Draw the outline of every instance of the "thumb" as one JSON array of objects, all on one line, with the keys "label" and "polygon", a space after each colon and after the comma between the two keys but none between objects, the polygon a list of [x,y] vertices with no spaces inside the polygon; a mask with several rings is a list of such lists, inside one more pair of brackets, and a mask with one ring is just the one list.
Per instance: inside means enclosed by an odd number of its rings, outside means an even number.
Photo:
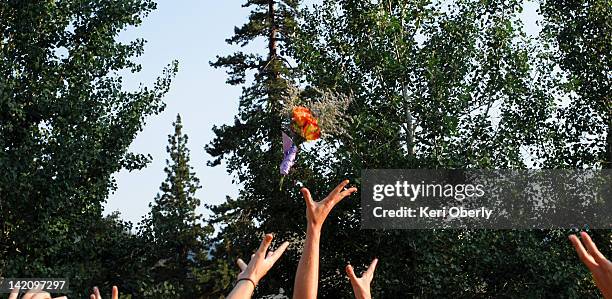
[{"label": "thumb", "polygon": [[309,190],[307,188],[303,188],[300,190],[303,196],[307,206],[311,206],[313,204],[313,200]]},{"label": "thumb", "polygon": [[240,270],[243,271],[247,268],[247,265],[240,257],[236,262]]}]

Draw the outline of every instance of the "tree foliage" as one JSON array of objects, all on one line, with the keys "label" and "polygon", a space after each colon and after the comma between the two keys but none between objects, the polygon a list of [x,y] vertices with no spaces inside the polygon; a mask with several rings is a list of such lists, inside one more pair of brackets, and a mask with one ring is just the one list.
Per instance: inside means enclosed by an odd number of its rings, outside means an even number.
[{"label": "tree foliage", "polygon": [[548,54],[548,58],[560,71],[554,73],[556,95],[563,99],[565,105],[559,109],[557,117],[561,124],[555,132],[557,142],[553,142],[553,150],[547,158],[555,163],[570,167],[589,167],[597,166],[605,168],[612,168],[612,101],[610,93],[612,89],[612,74],[610,70],[612,65],[612,25],[609,20],[612,16],[611,1],[556,1],[550,0],[541,3],[544,22],[542,37],[551,49]]},{"label": "tree foliage", "polygon": [[[604,21],[611,11],[604,1],[540,2],[544,25],[541,36],[527,36],[520,17],[524,3],[520,1],[368,1],[345,1],[326,0],[312,9],[301,10],[291,42],[284,45],[289,60],[296,62],[291,79],[307,88],[329,89],[352,95],[348,134],[339,134],[323,140],[300,154],[300,166],[289,177],[301,181],[318,195],[343,178],[358,180],[362,168],[516,168],[542,167],[553,168],[582,167],[600,168],[607,163],[606,135],[609,125],[609,50],[609,24]],[[322,239],[320,295],[325,298],[350,297],[350,289],[340,273],[346,262],[366,264],[375,255],[381,260],[375,281],[375,296],[385,298],[448,296],[455,295],[478,296],[542,297],[548,294],[594,297],[594,286],[567,243],[567,231],[378,231],[360,230],[359,203],[354,198],[338,206],[326,225]],[[212,210],[221,213],[215,220],[237,233],[219,238],[227,246],[248,248],[243,235],[249,232],[246,226],[238,229],[237,222],[249,223],[253,230],[272,230],[287,238],[301,237],[302,202],[296,193],[283,195],[288,206],[276,205],[278,192],[271,183],[265,200],[252,196],[248,186],[237,199]],[[230,142],[223,143],[225,150],[240,152],[240,159],[275,145],[262,138],[255,152],[247,150],[252,140],[234,134]],[[241,179],[269,178],[274,165],[266,169],[244,163],[227,169]],[[295,259],[290,255],[290,264],[280,264],[277,277],[291,277],[295,270]],[[263,116],[256,114],[240,114],[236,124],[248,123]],[[610,239],[610,231],[595,232],[600,240]],[[269,288],[289,286],[281,281]],[[241,110],[248,106],[242,101]]]},{"label": "tree foliage", "polygon": [[[167,176],[138,233],[116,213],[102,217],[102,205],[115,186],[112,175],[122,169],[133,170],[143,168],[151,157],[127,151],[148,116],[159,113],[177,67],[172,63],[152,87],[127,92],[122,86],[121,71],[140,72],[140,66],[132,60],[143,52],[144,40],[120,43],[116,35],[125,28],[138,25],[156,7],[153,1],[8,0],[0,2],[0,171],[0,277],[69,277],[73,297],[85,297],[89,287],[118,285],[123,293],[136,298],[166,297],[215,298],[225,295],[232,284],[236,257],[249,257],[263,232],[276,232],[276,240],[289,240],[293,245],[257,289],[257,296],[291,290],[305,228],[304,206],[295,186],[304,183],[317,198],[325,195],[329,188],[347,177],[359,186],[361,168],[609,168],[612,160],[611,111],[612,6],[609,0],[538,1],[542,30],[538,36],[526,35],[520,16],[525,2],[516,0],[494,1],[459,0],[454,2],[429,0],[325,1],[311,9],[301,8],[299,0],[247,0],[244,5],[252,10],[247,21],[226,42],[243,47],[265,41],[265,54],[239,52],[218,58],[210,65],[228,70],[228,84],[244,86],[234,123],[213,128],[216,137],[205,149],[213,157],[210,166],[224,165],[242,187],[238,196],[211,208],[214,216],[204,223],[195,208],[201,204],[195,193],[201,186],[189,162],[187,139],[178,116],[174,134],[169,136]],[[360,230],[360,206],[356,196],[338,205],[327,221],[322,235],[320,296],[324,298],[351,297],[350,287],[341,273],[346,263],[365,264],[375,256],[381,259],[374,284],[374,297],[386,298],[455,296],[476,297],[546,297],[556,293],[570,297],[595,297],[595,287],[566,240],[569,230],[539,231],[432,230],[428,231]],[[296,85],[307,98],[320,89],[350,96],[349,117],[340,120],[346,127],[303,149],[282,190],[278,190],[284,105]],[[612,256],[611,231],[591,232],[604,254]],[[213,239],[211,224],[221,229]]]},{"label": "tree foliage", "polygon": [[[213,128],[216,137],[205,149],[214,158],[209,164],[215,166],[225,161],[227,169],[242,186],[237,199],[228,199],[223,205],[211,207],[213,212],[212,223],[222,224],[214,254],[215,258],[232,267],[237,256],[248,257],[259,242],[261,232],[275,231],[279,240],[293,239],[299,230],[279,230],[287,225],[287,219],[300,219],[295,217],[287,218],[270,216],[282,211],[295,214],[295,203],[288,200],[288,190],[278,192],[279,176],[278,166],[282,157],[281,140],[281,118],[280,113],[289,80],[293,75],[288,65],[287,49],[292,40],[295,29],[295,15],[297,11],[297,1],[249,0],[243,5],[252,9],[246,24],[241,27],[236,27],[234,36],[226,40],[228,43],[244,46],[254,42],[259,38],[266,41],[267,48],[266,55],[239,52],[219,58],[210,65],[226,68],[229,76],[227,83],[234,85],[246,84],[247,76],[253,74],[252,84],[244,87],[240,100],[239,111],[232,124]],[[278,290],[279,285],[287,289],[292,282],[293,275],[287,271],[281,270],[270,276],[258,291],[262,294]],[[281,269],[290,268],[291,262],[295,262],[297,253],[293,251],[289,258],[283,259]],[[231,287],[229,280],[224,288]]]},{"label": "tree foliage", "polygon": [[139,169],[150,159],[144,155],[129,153],[128,147],[143,126],[147,117],[161,112],[164,107],[162,100],[176,71],[176,64],[170,65],[152,88],[144,87],[135,91],[124,91],[119,71],[139,72],[140,66],[132,60],[143,52],[143,39],[125,43],[117,41],[118,32],[128,27],[139,25],[144,17],[157,6],[149,0],[123,1],[39,1],[0,1],[0,169],[4,175],[0,178],[0,254],[3,258],[0,273],[3,277],[69,277],[75,296],[83,296],[89,286],[105,284],[104,279],[113,277],[113,284],[119,276],[128,276],[131,270],[122,266],[111,269],[107,259],[115,257],[124,262],[136,252],[123,246],[130,236],[123,233],[127,228],[121,222],[102,218],[102,205],[115,185],[112,174],[122,169]]},{"label": "tree foliage", "polygon": [[[195,193],[200,187],[200,182],[189,163],[190,159],[187,144],[188,136],[182,133],[182,122],[179,114],[174,124],[174,134],[169,135],[167,151],[170,157],[164,170],[167,176],[160,188],[161,192],[150,205],[151,211],[141,224],[142,234],[149,245],[149,250],[147,254],[149,270],[152,282],[159,284],[148,293],[142,295],[155,297],[166,296],[173,296],[183,298],[198,298],[203,292],[202,288],[209,279],[204,272],[207,268],[209,236],[212,231],[212,227],[202,225],[202,216],[196,210],[201,204]],[[155,289],[162,293],[156,293]]]}]

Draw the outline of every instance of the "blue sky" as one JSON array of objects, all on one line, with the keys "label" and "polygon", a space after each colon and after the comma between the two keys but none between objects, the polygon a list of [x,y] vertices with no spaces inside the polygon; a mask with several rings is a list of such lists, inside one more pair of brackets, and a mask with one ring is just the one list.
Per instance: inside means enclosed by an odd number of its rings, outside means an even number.
[{"label": "blue sky", "polygon": [[[149,210],[148,205],[158,192],[160,184],[166,177],[163,169],[165,165],[167,137],[172,131],[172,124],[178,112],[182,116],[185,133],[190,137],[188,145],[191,150],[191,163],[201,181],[202,189],[197,193],[203,203],[221,203],[227,195],[236,196],[238,187],[232,183],[223,165],[212,168],[205,165],[210,158],[202,148],[213,138],[212,126],[231,122],[237,111],[238,98],[242,89],[225,84],[225,70],[211,68],[208,63],[218,55],[231,53],[238,48],[226,44],[224,40],[232,35],[234,26],[242,24],[247,20],[248,9],[242,8],[240,1],[188,0],[173,1],[169,0],[160,0],[158,4],[158,9],[148,16],[140,27],[130,28],[120,35],[120,40],[125,41],[141,38],[147,40],[144,55],[136,60],[142,64],[143,72],[136,74],[124,74],[125,89],[136,89],[140,83],[150,86],[168,63],[175,59],[179,61],[179,71],[164,101],[168,105],[163,113],[149,118],[144,130],[139,134],[131,146],[131,151],[139,153],[150,153],[153,157],[153,162],[143,170],[131,172],[123,171],[115,175],[119,189],[109,197],[104,212],[120,211],[124,219],[137,223]],[[249,50],[264,50],[262,45],[261,49],[254,47]]]},{"label": "blue sky", "polygon": [[[166,65],[175,59],[179,61],[179,72],[164,100],[167,106],[163,113],[149,118],[145,127],[130,147],[132,152],[152,154],[153,162],[145,169],[132,172],[122,171],[115,175],[119,189],[110,196],[105,207],[105,213],[120,211],[124,219],[136,223],[149,211],[148,203],[154,199],[165,176],[163,169],[165,165],[167,137],[172,131],[172,124],[178,112],[182,116],[185,133],[189,136],[189,147],[191,151],[191,163],[201,181],[202,188],[197,194],[203,203],[215,204],[223,201],[227,195],[236,197],[239,185],[233,184],[223,165],[212,168],[205,165],[210,158],[202,148],[214,138],[211,127],[231,122],[237,112],[241,88],[225,84],[226,76],[224,70],[210,67],[209,62],[219,55],[235,52],[240,47],[227,45],[224,40],[233,34],[233,28],[246,22],[250,10],[242,7],[243,0],[158,0],[158,8],[146,18],[141,26],[128,29],[120,34],[120,41],[130,41],[140,37],[147,40],[144,55],[136,59],[143,66],[143,71],[137,74],[125,73],[124,80],[126,89],[135,89],[142,83],[150,86]],[[523,17],[527,34],[537,34],[538,30],[534,20],[538,19],[536,11],[537,6],[532,2],[526,2]],[[257,51],[265,54],[264,42],[247,47],[244,51]],[[311,4],[319,1],[310,0],[304,2]],[[207,211],[200,209],[206,215]]]}]

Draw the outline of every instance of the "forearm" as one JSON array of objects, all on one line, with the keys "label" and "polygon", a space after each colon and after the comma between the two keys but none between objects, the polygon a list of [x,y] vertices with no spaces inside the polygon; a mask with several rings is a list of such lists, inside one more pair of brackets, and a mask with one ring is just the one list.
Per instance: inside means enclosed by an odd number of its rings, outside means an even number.
[{"label": "forearm", "polygon": [[240,280],[233,289],[231,293],[225,298],[228,299],[244,299],[251,298],[254,291],[254,285],[251,281],[245,280]]},{"label": "forearm", "polygon": [[293,297],[295,299],[314,299],[317,298],[319,266],[319,250],[321,229],[311,225],[308,225],[303,253],[300,259],[295,278]]}]

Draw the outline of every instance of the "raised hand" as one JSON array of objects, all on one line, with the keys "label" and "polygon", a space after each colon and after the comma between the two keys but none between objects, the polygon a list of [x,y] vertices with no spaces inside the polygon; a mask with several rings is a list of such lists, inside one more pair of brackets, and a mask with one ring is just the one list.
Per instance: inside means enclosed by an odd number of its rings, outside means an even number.
[{"label": "raised hand", "polygon": [[357,188],[353,187],[345,190],[344,189],[349,182],[349,180],[343,180],[326,198],[316,203],[312,198],[310,191],[306,188],[302,188],[301,191],[306,202],[307,212],[307,223],[309,227],[321,229],[323,223],[335,205],[339,203],[344,198],[357,191]]},{"label": "raised hand", "polygon": [[267,273],[281,256],[290,244],[287,242],[282,243],[275,251],[268,250],[273,238],[273,234],[266,234],[263,239],[257,251],[252,255],[248,265],[241,259],[236,260],[241,271],[238,276],[238,281],[232,292],[228,295],[227,299],[235,299],[250,298],[255,288],[259,282]]},{"label": "raised hand", "polygon": [[344,180],[324,199],[316,203],[307,188],[302,188],[301,191],[306,203],[307,229],[303,252],[299,262],[294,283],[293,299],[316,299],[318,290],[319,258],[319,250],[322,225],[330,212],[342,199],[357,191],[354,187],[344,190],[350,181]]},{"label": "raised hand", "polygon": [[[101,295],[98,287],[94,287],[94,293],[90,295],[90,299],[102,299],[102,297]],[[117,299],[119,298],[118,294],[118,290],[117,286],[113,286],[112,289],[112,293],[111,298],[113,299]]]},{"label": "raised hand", "polygon": [[591,272],[596,284],[606,299],[612,299],[612,263],[604,257],[602,253],[597,248],[595,244],[586,232],[581,232],[581,239],[574,235],[570,235],[569,238],[573,245],[580,259]]},{"label": "raised hand", "polygon": [[350,264],[346,266],[345,270],[352,286],[354,293],[356,299],[370,299],[371,295],[370,286],[373,279],[378,259],[375,258],[371,263],[367,270],[363,273],[361,277],[357,277],[352,266]]},{"label": "raised hand", "polygon": [[241,271],[237,279],[249,279],[256,285],[258,284],[260,279],[268,272],[285,251],[289,244],[288,242],[285,242],[278,247],[276,251],[268,250],[273,238],[273,234],[266,234],[263,239],[258,249],[251,257],[251,259],[248,265],[241,259],[236,260]]}]

